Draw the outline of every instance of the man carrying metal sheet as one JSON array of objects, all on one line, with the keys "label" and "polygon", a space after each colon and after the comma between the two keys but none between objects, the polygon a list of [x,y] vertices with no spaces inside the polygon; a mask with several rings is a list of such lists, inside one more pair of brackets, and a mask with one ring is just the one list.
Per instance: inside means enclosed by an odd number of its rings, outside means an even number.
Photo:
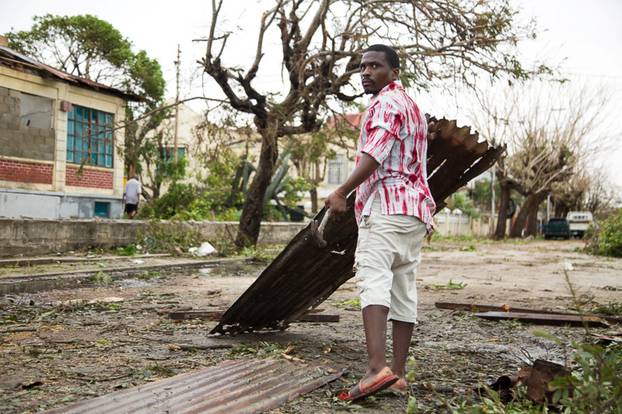
[{"label": "man carrying metal sheet", "polygon": [[[417,316],[416,269],[420,259],[420,250],[424,236],[432,229],[435,204],[427,183],[426,159],[427,147],[427,125],[425,117],[398,81],[399,71],[399,57],[393,48],[383,45],[372,45],[363,53],[360,69],[363,87],[366,93],[373,95],[361,128],[355,168],[346,181],[326,199],[326,205],[334,213],[346,212],[346,196],[356,188],[355,214],[359,228],[355,265],[359,288],[368,355],[368,369],[363,379],[347,393],[340,396],[344,400],[357,400],[389,387],[402,392],[406,391],[405,367],[414,324]],[[393,343],[393,361],[390,369],[385,357],[387,319],[392,321]]]}]

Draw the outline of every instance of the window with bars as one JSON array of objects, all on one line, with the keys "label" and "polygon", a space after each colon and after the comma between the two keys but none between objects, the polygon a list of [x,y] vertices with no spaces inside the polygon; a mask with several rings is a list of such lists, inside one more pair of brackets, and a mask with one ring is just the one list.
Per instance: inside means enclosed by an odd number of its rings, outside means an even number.
[{"label": "window with bars", "polygon": [[84,164],[111,168],[113,165],[113,115],[108,113],[84,107],[74,105],[68,114],[67,135],[67,163]]},{"label": "window with bars", "polygon": [[343,154],[336,154],[335,158],[328,160],[328,174],[327,178],[328,184],[334,185],[343,183],[347,177],[347,157]]}]

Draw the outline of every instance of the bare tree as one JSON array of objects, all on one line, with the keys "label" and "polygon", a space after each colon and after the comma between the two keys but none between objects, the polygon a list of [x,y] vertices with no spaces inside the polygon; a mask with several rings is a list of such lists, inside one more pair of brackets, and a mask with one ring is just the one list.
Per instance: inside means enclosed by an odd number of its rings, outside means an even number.
[{"label": "bare tree", "polygon": [[[507,1],[451,0],[275,0],[273,7],[261,15],[253,60],[246,70],[223,63],[228,39],[234,34],[220,27],[223,0],[212,0],[212,14],[205,56],[200,62],[205,71],[218,85],[234,110],[253,115],[255,126],[262,139],[257,171],[246,197],[236,242],[239,246],[256,243],[263,209],[262,201],[277,159],[279,137],[317,131],[333,103],[339,101],[352,102],[360,95],[350,81],[358,71],[360,53],[368,45],[375,42],[392,44],[400,50],[403,62],[402,79],[406,86],[431,87],[447,79],[474,86],[477,76],[483,72],[496,77],[507,75],[524,79],[534,72],[525,71],[514,54],[517,41],[534,34],[533,23],[521,27],[514,21],[515,13]],[[261,92],[255,80],[264,55],[265,37],[273,33],[280,35],[282,63],[288,83],[284,94]],[[545,72],[548,68],[539,66],[538,71]]]},{"label": "bare tree", "polygon": [[[513,222],[510,232],[510,237],[520,237],[525,234],[532,235],[536,233],[538,208],[548,195],[569,185],[576,190],[587,189],[586,178],[597,154],[601,151],[605,142],[599,134],[598,126],[608,97],[602,91],[576,87],[570,84],[556,84],[537,82],[504,92],[500,97],[480,99],[481,115],[476,122],[486,138],[503,142],[508,146],[508,154],[501,164],[497,175],[502,186],[502,201],[507,197],[503,195],[513,189],[526,197]],[[501,205],[497,236],[501,237],[505,233],[503,213],[505,209]],[[573,195],[577,198],[567,202],[576,204],[583,197],[583,193]]]}]

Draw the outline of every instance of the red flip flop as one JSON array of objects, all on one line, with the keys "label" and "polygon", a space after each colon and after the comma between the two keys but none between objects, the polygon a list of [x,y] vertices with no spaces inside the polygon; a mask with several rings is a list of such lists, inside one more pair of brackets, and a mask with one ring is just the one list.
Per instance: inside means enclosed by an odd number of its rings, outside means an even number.
[{"label": "red flip flop", "polygon": [[399,378],[396,382],[391,385],[388,389],[401,395],[403,395],[407,394],[408,390],[408,384],[404,378]]},{"label": "red flip flop", "polygon": [[384,367],[369,383],[370,384],[364,385],[362,380],[347,392],[344,392],[339,395],[339,400],[353,402],[364,398],[389,387],[399,379],[388,367]]}]

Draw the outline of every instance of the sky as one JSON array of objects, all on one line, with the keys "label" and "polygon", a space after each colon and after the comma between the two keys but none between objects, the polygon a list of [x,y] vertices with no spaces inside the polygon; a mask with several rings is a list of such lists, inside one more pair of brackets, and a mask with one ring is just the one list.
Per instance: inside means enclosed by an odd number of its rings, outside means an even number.
[{"label": "sky", "polygon": [[[524,62],[544,61],[558,67],[561,75],[577,85],[583,85],[590,89],[602,88],[607,92],[608,98],[605,135],[614,144],[594,162],[605,166],[611,181],[622,190],[622,142],[622,93],[622,18],[622,0],[598,0],[590,2],[579,0],[513,0],[521,21],[536,18],[539,34],[537,38],[519,45],[519,52]],[[204,43],[195,41],[205,36],[209,30],[210,0],[179,0],[175,2],[156,0],[108,0],[104,2],[90,2],[82,0],[0,0],[0,34],[14,29],[27,30],[31,25],[33,16],[48,13],[62,15],[91,14],[109,22],[134,43],[136,49],[145,49],[149,56],[159,59],[167,83],[168,97],[175,95],[175,60],[178,43],[181,49],[181,96],[186,97],[203,94],[216,97],[221,94],[208,79],[202,78],[197,62],[204,52]],[[261,12],[272,2],[255,0],[226,0],[223,12],[225,26],[235,29],[225,59],[241,65],[248,65],[253,59],[255,37]],[[434,91],[415,97],[425,112],[457,119],[459,124],[469,124],[467,102],[460,96],[450,96]],[[274,63],[261,68],[258,79],[263,90],[279,89],[283,84],[277,63],[280,58],[278,40],[267,41],[265,61]]]}]

